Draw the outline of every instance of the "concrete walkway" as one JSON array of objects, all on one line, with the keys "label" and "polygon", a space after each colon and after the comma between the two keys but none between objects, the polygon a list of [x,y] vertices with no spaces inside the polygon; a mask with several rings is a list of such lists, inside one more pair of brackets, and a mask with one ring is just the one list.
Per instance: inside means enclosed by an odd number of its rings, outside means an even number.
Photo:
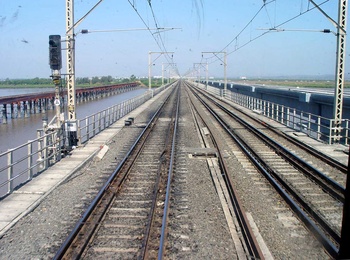
[{"label": "concrete walkway", "polygon": [[[63,159],[8,196],[0,202],[0,237],[18,221],[38,206],[43,199],[47,196],[58,186],[74,173],[82,167],[91,159],[99,153],[104,144],[105,144],[117,134],[124,125],[124,121],[130,117],[136,117],[156,100],[168,91],[163,91],[139,107],[94,137],[83,146],[76,149],[72,152],[72,155]],[[320,151],[333,157],[347,165],[348,155],[344,152],[347,146],[337,145],[329,145],[322,143],[310,138],[304,134],[298,134],[294,131],[280,124],[265,117],[256,114],[252,111],[246,111],[258,117],[264,121],[277,127],[293,137],[302,141],[314,147]]]},{"label": "concrete walkway", "polygon": [[20,188],[0,201],[0,238],[14,225],[23,217],[35,209],[52,191],[69,177],[86,164],[90,160],[100,152],[101,148],[119,132],[124,125],[124,121],[130,117],[136,117],[160,97],[168,92],[165,90],[149,100],[139,107],[125,116],[103,131],[91,139],[84,145],[73,150],[71,156],[64,158],[48,169],[44,172],[37,176]]}]

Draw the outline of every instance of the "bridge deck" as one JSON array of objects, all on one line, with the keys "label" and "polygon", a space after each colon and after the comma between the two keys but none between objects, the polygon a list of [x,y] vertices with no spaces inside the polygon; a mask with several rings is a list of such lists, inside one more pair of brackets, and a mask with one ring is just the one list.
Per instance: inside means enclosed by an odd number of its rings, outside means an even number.
[{"label": "bridge deck", "polygon": [[[138,108],[133,111],[107,129],[96,136],[83,147],[79,147],[73,151],[71,156],[65,158],[25,185],[5,198],[0,203],[0,237],[23,217],[29,213],[51,192],[59,185],[72,175],[76,171],[82,167],[98,153],[103,145],[107,143],[113,136],[117,135],[120,130],[124,125],[124,120],[130,117],[136,118],[141,112],[145,110],[154,102],[164,94],[165,91],[151,99]],[[348,155],[345,150],[345,146],[341,145],[329,145],[322,143],[310,138],[306,135],[300,134],[296,135],[294,131],[272,120],[268,120],[268,123],[271,124],[297,139],[301,140],[318,150],[333,157],[346,165],[348,160]],[[247,111],[258,117],[264,117],[251,111]]]}]

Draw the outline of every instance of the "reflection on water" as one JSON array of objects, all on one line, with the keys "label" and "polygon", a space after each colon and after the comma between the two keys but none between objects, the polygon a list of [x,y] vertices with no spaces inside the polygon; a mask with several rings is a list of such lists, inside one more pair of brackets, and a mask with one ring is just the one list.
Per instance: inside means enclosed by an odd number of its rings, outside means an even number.
[{"label": "reflection on water", "polygon": [[[36,130],[42,127],[42,119],[45,114],[31,114],[29,118],[8,119],[8,124],[0,124],[0,153],[4,152],[8,150],[16,147],[25,143],[29,140],[36,139]],[[147,91],[146,89],[138,89],[133,91],[132,91],[113,96],[108,97],[101,99],[78,104],[76,114],[77,112],[77,119],[82,119],[90,115],[124,101],[140,95]],[[54,110],[48,110],[48,119],[49,121],[53,118],[54,114]],[[47,90],[42,91],[40,88],[39,92],[46,92]],[[18,95],[18,91],[16,94],[11,95]],[[0,94],[1,97],[1,91]]]}]

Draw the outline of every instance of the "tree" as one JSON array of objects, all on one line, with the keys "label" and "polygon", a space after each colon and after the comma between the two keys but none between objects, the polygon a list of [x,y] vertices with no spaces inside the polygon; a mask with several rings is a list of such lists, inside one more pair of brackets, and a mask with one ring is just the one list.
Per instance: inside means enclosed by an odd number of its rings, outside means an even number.
[{"label": "tree", "polygon": [[136,77],[133,73],[130,77],[130,80],[131,82],[136,81]]}]

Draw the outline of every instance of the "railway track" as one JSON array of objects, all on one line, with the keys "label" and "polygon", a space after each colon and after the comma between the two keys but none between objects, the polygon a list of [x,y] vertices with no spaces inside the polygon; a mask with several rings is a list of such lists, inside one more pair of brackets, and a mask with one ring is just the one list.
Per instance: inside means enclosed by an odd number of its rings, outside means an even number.
[{"label": "railway track", "polygon": [[[153,117],[122,162],[113,173],[104,187],[56,254],[55,259],[101,258],[155,258],[159,254],[163,254],[164,242],[166,236],[167,214],[169,199],[167,186],[171,179],[174,148],[174,142],[177,118],[178,96],[170,94],[166,101]],[[178,87],[173,89],[178,93]]]},{"label": "railway track", "polygon": [[[200,93],[191,88],[196,97],[200,99],[202,103],[231,136],[241,147],[253,163],[264,175],[287,202],[295,213],[322,244],[329,254],[333,257],[337,256],[338,245],[340,241],[340,232],[342,217],[342,203],[344,199],[344,191],[345,175],[340,168],[331,165],[319,158],[311,159],[317,168],[294,154],[301,151],[295,145],[290,143],[287,145],[285,139],[282,146],[272,139],[276,139],[280,141],[283,136],[279,136],[259,122],[248,117],[240,111],[232,111],[233,107],[204,93]],[[316,168],[328,169],[327,175]],[[283,147],[285,146],[293,147],[293,153]],[[269,138],[268,134],[274,136]],[[308,155],[308,162],[310,159],[310,155]]]},{"label": "railway track", "polygon": [[[261,181],[262,175],[270,183],[269,190],[276,189],[294,213],[322,245],[331,257],[337,256],[340,235],[345,174],[334,162],[328,163],[321,159],[315,159],[304,150],[300,150],[297,144],[288,142],[274,129],[269,129],[263,122],[244,115],[242,111],[235,111],[231,105],[215,98],[189,85],[183,85],[183,81],[179,81],[172,93],[154,115],[135,142],[118,165],[107,182],[56,254],[55,259],[137,258],[142,259],[158,258],[189,257],[190,252],[196,248],[194,244],[184,248],[183,243],[190,240],[188,232],[189,226],[186,220],[187,202],[188,193],[187,176],[183,166],[191,158],[197,158],[206,164],[223,212],[229,234],[226,240],[230,242],[238,259],[254,258],[261,259],[271,256],[267,246],[260,238],[251,215],[246,209],[235,187],[236,177],[232,174],[233,153],[236,158],[235,164],[241,164],[253,179]],[[177,133],[180,107],[184,105],[186,99],[188,102],[194,123],[202,148],[191,150],[178,148],[176,137]],[[180,89],[186,89],[186,95],[181,93]],[[304,160],[313,161],[312,166]],[[170,202],[175,203],[171,209]],[[196,163],[191,162],[193,168]]]},{"label": "railway track", "polygon": [[[173,172],[175,157],[176,134],[180,100],[178,94],[169,96],[163,107],[159,109],[124,159],[119,165],[94,201],[56,254],[55,259],[78,259],[115,258],[162,259],[170,253],[170,246],[167,240],[169,230],[168,225],[170,200],[177,200],[179,195],[174,193],[174,186],[171,181],[179,176],[173,178]],[[263,256],[243,209],[235,192],[218,145],[214,139],[207,140],[206,136],[202,136],[202,143],[210,143],[214,150],[215,158],[208,158],[210,164],[216,165],[216,189],[220,189],[222,196],[221,201],[225,201],[222,205],[226,213],[226,218],[236,250],[237,257],[241,259],[254,258],[261,259]],[[198,127],[204,124],[196,112],[192,112],[195,116]],[[179,83],[176,91],[181,88]]]},{"label": "railway track", "polygon": [[[204,118],[206,115],[200,112],[200,109],[196,108],[193,98],[190,98],[192,114],[193,114],[203,147],[210,150],[208,152],[204,152],[208,164],[209,168],[213,168],[218,167],[214,170],[211,170],[211,175],[215,186],[222,198],[221,201],[230,230],[233,242],[237,251],[237,255],[239,259],[251,258],[256,259],[264,259],[264,256],[259,244],[251,227],[243,206],[233,184],[226,161],[224,157],[224,149],[219,136],[215,136],[211,131],[212,126],[205,122]],[[213,153],[210,149],[214,147],[215,155]],[[201,156],[200,153],[194,156]],[[237,230],[239,230],[239,234],[237,234]],[[206,129],[203,131],[199,129]]]}]

